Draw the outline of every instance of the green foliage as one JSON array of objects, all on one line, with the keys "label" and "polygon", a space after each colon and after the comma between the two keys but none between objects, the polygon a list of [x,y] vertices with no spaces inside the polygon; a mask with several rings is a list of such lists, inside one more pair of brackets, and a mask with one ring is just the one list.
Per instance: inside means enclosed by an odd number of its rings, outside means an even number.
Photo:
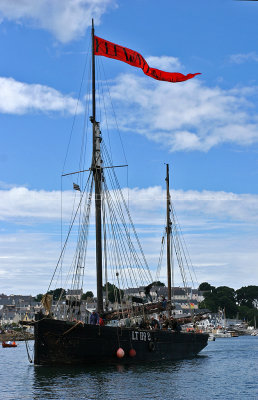
[{"label": "green foliage", "polygon": [[[61,288],[57,288],[57,289],[49,291],[48,294],[54,295],[53,296],[53,300],[57,301],[62,293],[61,299],[65,299],[66,295],[66,291],[65,290]],[[86,300],[88,298],[93,298],[94,296],[93,292],[91,291],[87,291],[86,293],[82,295],[82,300]],[[38,294],[35,298],[35,300],[39,302],[42,300],[43,294]]]},{"label": "green foliage", "polygon": [[241,287],[240,289],[236,290],[236,295],[237,301],[240,306],[246,306],[250,308],[254,308],[255,306],[254,304],[258,302],[258,286],[249,286],[245,287]]},{"label": "green foliage", "polygon": [[91,291],[87,291],[87,292],[83,294],[81,299],[83,300],[87,300],[89,298],[93,298],[94,296],[93,292]]},{"label": "green foliage", "polygon": [[57,288],[57,289],[49,291],[48,294],[54,295],[53,296],[53,300],[56,301],[60,298],[61,295],[61,299],[65,299],[66,295],[66,291],[65,290],[61,288]]},{"label": "green foliage", "polygon": [[238,309],[238,314],[239,318],[243,320],[243,319],[247,318],[248,313],[250,309],[248,308],[250,307],[244,306],[239,306]]},{"label": "green foliage", "polygon": [[152,286],[159,286],[163,287],[166,285],[160,281],[154,281],[152,284]]},{"label": "green foliage", "polygon": [[235,318],[237,314],[239,318],[243,320],[245,319],[250,325],[254,325],[255,317],[258,324],[258,311],[255,306],[258,302],[258,286],[252,286],[242,287],[236,291],[229,287],[225,286],[221,286],[216,288],[212,286],[209,283],[205,282],[199,286],[199,290],[204,290],[204,301],[199,304],[199,308],[206,308],[215,313],[220,309],[224,310],[225,308],[226,317],[231,318]]},{"label": "green foliage", "polygon": [[34,299],[36,302],[41,302],[43,295],[44,294],[37,294],[36,298],[35,296]]},{"label": "green foliage", "polygon": [[[112,303],[116,302],[117,300],[119,303],[121,302],[119,290],[115,285],[108,282],[107,281],[108,293],[108,300]],[[125,291],[121,290],[121,295],[123,299],[124,293],[124,292]],[[103,291],[106,291],[106,285],[103,286]]]},{"label": "green foliage", "polygon": [[209,283],[205,282],[204,282],[200,284],[198,290],[203,291],[213,291],[211,290],[215,289],[215,287],[210,285]]},{"label": "green foliage", "polygon": [[234,289],[224,286],[216,288],[214,287],[211,291],[204,293],[204,301],[199,304],[199,308],[206,308],[215,313],[218,312],[218,309],[225,309],[226,315],[229,318],[234,318],[237,313],[237,307],[235,299],[235,293]]},{"label": "green foliage", "polygon": [[255,318],[256,320],[256,326],[258,326],[258,310],[254,308],[250,308],[246,306],[239,306],[238,308],[239,318],[245,320],[250,325],[254,326],[255,324]]}]

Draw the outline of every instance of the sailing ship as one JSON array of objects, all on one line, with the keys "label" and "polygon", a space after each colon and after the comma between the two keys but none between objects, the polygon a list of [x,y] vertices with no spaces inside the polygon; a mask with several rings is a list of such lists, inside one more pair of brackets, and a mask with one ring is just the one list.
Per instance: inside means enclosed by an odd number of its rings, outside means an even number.
[{"label": "sailing ship", "polygon": [[[89,231],[90,208],[94,196],[96,257],[97,313],[105,323],[91,324],[80,319],[80,296],[75,295],[66,300],[66,316],[62,318],[55,317],[51,311],[48,293],[44,298],[45,314],[39,313],[33,322],[35,339],[34,352],[34,363],[38,365],[72,364],[112,362],[131,363],[181,359],[195,356],[207,345],[208,334],[197,332],[184,332],[179,329],[151,329],[144,323],[151,315],[164,314],[171,320],[173,305],[171,290],[171,204],[169,190],[169,170],[167,164],[167,224],[166,228],[167,250],[168,297],[166,303],[159,301],[153,302],[149,290],[153,281],[125,199],[118,183],[111,157],[108,156],[101,133],[100,124],[96,119],[95,58],[99,39],[95,37],[93,20],[92,22],[92,114],[90,118],[93,134],[93,146],[91,167],[87,181],[82,190],[79,185],[74,185],[75,189],[80,191],[79,208],[84,203],[75,256],[73,260],[72,293],[76,293],[81,288],[86,261],[86,250]],[[134,297],[123,299],[122,283],[124,287],[135,279],[145,284],[146,296],[145,300]],[[109,307],[108,296],[107,271],[109,267],[112,273],[117,307],[113,310]],[[62,263],[68,238],[64,244],[58,263]],[[107,187],[107,174],[114,185],[111,192]],[[106,288],[103,284],[103,273],[105,269]],[[126,213],[129,225],[125,219],[122,211]],[[124,52],[127,57],[129,50],[124,48]],[[122,322],[129,319],[129,325]],[[128,282],[124,277],[129,274]],[[119,194],[121,198],[115,203]],[[103,298],[104,287],[106,299]],[[118,214],[122,222],[118,222]],[[105,49],[108,53],[108,44]]]}]

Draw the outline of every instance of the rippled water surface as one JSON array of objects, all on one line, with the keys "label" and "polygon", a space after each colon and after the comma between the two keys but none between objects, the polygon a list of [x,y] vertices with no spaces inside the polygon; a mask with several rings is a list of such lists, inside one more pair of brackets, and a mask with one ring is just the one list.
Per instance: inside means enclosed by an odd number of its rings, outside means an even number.
[{"label": "rippled water surface", "polygon": [[[195,359],[166,363],[157,363],[145,365],[127,366],[75,367],[52,368],[42,367],[35,367],[28,362],[25,344],[20,341],[17,348],[4,349],[0,347],[0,399],[6,400],[35,399],[57,399],[68,400],[72,399],[117,400],[160,399],[164,400],[195,399],[258,399],[258,337],[245,336],[237,338],[218,339],[214,342],[209,342],[208,346]],[[30,343],[31,348],[34,343]]]}]

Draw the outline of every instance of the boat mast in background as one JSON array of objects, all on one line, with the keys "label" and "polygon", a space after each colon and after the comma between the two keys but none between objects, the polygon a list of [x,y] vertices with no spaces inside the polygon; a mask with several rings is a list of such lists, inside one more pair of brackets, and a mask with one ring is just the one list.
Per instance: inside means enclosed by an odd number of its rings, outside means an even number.
[{"label": "boat mast in background", "polygon": [[97,284],[97,312],[101,314],[103,313],[103,303],[102,280],[102,225],[101,208],[102,180],[102,162],[100,148],[101,138],[101,134],[99,126],[99,122],[96,121],[96,112],[95,89],[95,65],[94,42],[94,21],[92,18],[92,113],[91,120],[93,127],[93,146],[92,163],[91,168],[93,172],[94,179],[95,185],[95,215],[96,237],[96,262]]},{"label": "boat mast in background", "polygon": [[171,293],[171,238],[170,240],[171,233],[171,229],[170,208],[171,207],[170,202],[169,181],[169,164],[166,164],[166,179],[167,201],[167,224],[166,228],[167,238],[167,274],[168,294],[168,312],[170,316],[171,314],[171,302],[172,298]]}]

